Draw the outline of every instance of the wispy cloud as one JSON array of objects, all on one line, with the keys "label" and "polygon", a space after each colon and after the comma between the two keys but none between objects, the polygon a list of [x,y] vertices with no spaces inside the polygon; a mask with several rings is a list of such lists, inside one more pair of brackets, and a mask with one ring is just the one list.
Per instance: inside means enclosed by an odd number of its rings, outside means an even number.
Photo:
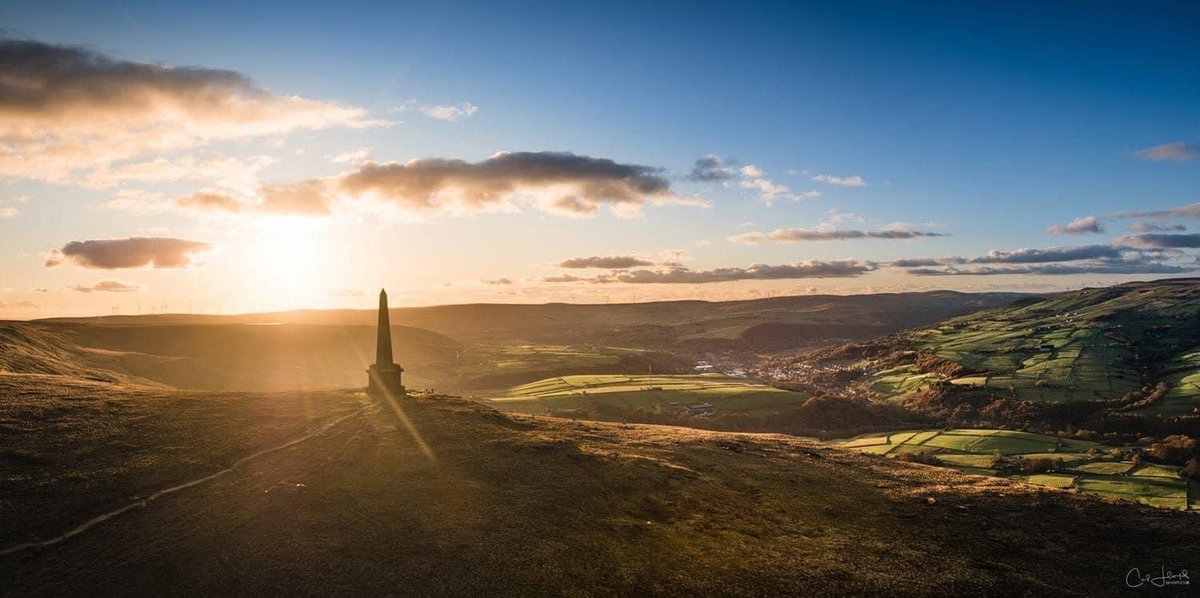
[{"label": "wispy cloud", "polygon": [[1121,260],[1104,260],[1093,263],[1075,264],[1032,264],[998,267],[987,267],[961,268],[950,266],[938,269],[920,268],[907,270],[907,274],[919,276],[981,276],[1004,275],[1063,275],[1086,274],[1179,274],[1196,270],[1195,266],[1174,265],[1159,261]]},{"label": "wispy cloud", "polygon": [[1001,263],[1014,264],[1043,263],[1086,260],[1101,258],[1119,258],[1123,254],[1119,248],[1108,245],[1088,245],[1084,246],[1067,246],[1053,247],[1044,249],[1024,248],[1013,251],[1001,251],[993,250],[984,256],[969,260],[973,263]]},{"label": "wispy cloud", "polygon": [[756,264],[746,267],[719,268],[708,270],[694,270],[680,266],[658,270],[621,270],[592,277],[560,276],[543,278],[544,282],[586,282],[596,284],[624,283],[629,284],[704,284],[745,280],[772,280],[818,278],[846,278],[859,276],[877,269],[877,264],[850,259],[828,261],[812,260],[781,265]]},{"label": "wispy cloud", "polygon": [[[1196,270],[1196,264],[1177,259],[1181,256],[1161,251],[1164,244],[1155,239],[1137,239],[1126,237],[1114,241],[1114,245],[1093,245],[1054,247],[1042,249],[1024,248],[1013,251],[992,251],[983,256],[971,258],[953,256],[937,258],[910,258],[894,260],[887,265],[898,268],[907,268],[906,273],[919,276],[981,276],[1004,275],[1137,274],[1172,274]],[[1139,237],[1170,236],[1174,235],[1142,235]],[[1196,235],[1196,243],[1200,244],[1200,235]],[[1187,246],[1185,242],[1175,247]]]},{"label": "wispy cloud", "polygon": [[413,111],[433,119],[445,122],[451,122],[472,116],[478,112],[478,107],[469,102],[461,102],[457,104],[435,105],[423,104],[414,99],[406,102],[396,109],[400,111]]},{"label": "wispy cloud", "polygon": [[1114,244],[1147,249],[1177,249],[1200,248],[1200,234],[1195,233],[1189,234],[1168,234],[1148,233],[1135,235],[1119,237],[1113,241]]},{"label": "wispy cloud", "polygon": [[340,152],[329,157],[330,162],[336,164],[357,164],[368,161],[370,158],[372,150],[368,148],[365,148],[356,150]]},{"label": "wispy cloud", "polygon": [[140,285],[114,280],[104,280],[90,285],[78,284],[71,285],[67,288],[82,293],[105,292],[114,292],[118,293],[137,292],[144,290]]},{"label": "wispy cloud", "polygon": [[1064,225],[1057,225],[1049,226],[1046,230],[1052,234],[1096,234],[1106,232],[1099,219],[1094,216],[1084,216],[1086,217],[1077,218]]},{"label": "wispy cloud", "polygon": [[567,259],[559,263],[557,267],[572,269],[586,269],[590,268],[609,269],[626,269],[635,267],[656,265],[654,261],[634,256],[593,256]]},{"label": "wispy cloud", "polygon": [[767,233],[755,231],[726,237],[731,242],[755,245],[768,242],[781,242],[785,243],[841,241],[860,239],[909,240],[932,237],[941,237],[946,235],[942,233],[897,229],[872,230],[868,231],[849,229],[835,229],[831,230],[817,229],[787,228],[789,229],[776,229]]},{"label": "wispy cloud", "polygon": [[210,212],[241,213],[251,209],[244,201],[232,195],[217,190],[201,190],[188,195],[175,197],[171,200],[171,204],[177,207],[198,212]]},{"label": "wispy cloud", "polygon": [[1130,225],[1130,231],[1136,233],[1161,232],[1178,232],[1187,231],[1187,226],[1180,224],[1161,224],[1150,222],[1135,222]]},{"label": "wispy cloud", "polygon": [[1154,161],[1168,161],[1183,162],[1190,161],[1200,156],[1200,144],[1183,142],[1183,141],[1158,145],[1140,150],[1135,154],[1144,159]]},{"label": "wispy cloud", "polygon": [[746,189],[751,189],[758,192],[759,200],[771,206],[775,201],[784,200],[796,201],[814,198],[821,196],[821,192],[814,190],[802,192],[794,192],[787,186],[767,178],[763,170],[752,164],[748,164],[739,169],[740,178],[737,182],[737,186]]},{"label": "wispy cloud", "polygon": [[259,171],[276,162],[274,157],[260,155],[245,159],[229,157],[201,158],[193,156],[185,156],[174,158],[159,157],[148,161],[122,164],[117,166],[101,165],[92,170],[83,180],[84,186],[107,187],[129,183],[155,183],[181,181],[201,182],[231,189],[246,190],[253,189],[258,183]]},{"label": "wispy cloud", "polygon": [[819,174],[812,177],[813,180],[830,185],[848,187],[862,187],[867,186],[866,181],[860,176],[855,175],[842,177],[828,174]]},{"label": "wispy cloud", "polygon": [[1200,203],[1194,203],[1172,208],[1153,210],[1138,210],[1115,212],[1106,216],[1110,218],[1144,218],[1163,219],[1186,218],[1200,218]]}]

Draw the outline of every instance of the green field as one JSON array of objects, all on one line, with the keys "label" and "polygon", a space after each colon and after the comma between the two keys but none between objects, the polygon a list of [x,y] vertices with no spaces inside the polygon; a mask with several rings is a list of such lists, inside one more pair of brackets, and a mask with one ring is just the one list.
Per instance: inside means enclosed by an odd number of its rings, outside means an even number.
[{"label": "green field", "polygon": [[[1190,414],[1200,405],[1200,352],[1196,345],[1200,327],[1200,286],[1193,281],[1160,281],[1078,291],[948,320],[939,325],[909,333],[902,339],[906,350],[867,364],[870,373],[865,386],[876,397],[891,399],[911,395],[937,384],[948,384],[960,392],[985,392],[999,398],[1045,404],[1093,400],[1119,400],[1135,391],[1165,383],[1167,391],[1161,398],[1129,407],[1142,413],[1168,416]],[[944,361],[939,368],[921,367],[915,356]]]},{"label": "green field", "polygon": [[[1001,476],[1021,482],[1084,492],[1172,509],[1190,510],[1188,482],[1179,475],[1179,467],[1149,463],[1136,464],[1115,459],[1106,452],[1110,447],[1095,443],[1017,431],[978,429],[953,429],[949,430],[921,430],[863,436],[835,443],[839,447],[893,457],[906,453],[924,453],[934,455],[946,466],[969,473]],[[1005,473],[992,468],[996,453],[1010,457],[1063,459],[1062,471],[1026,474]]]},{"label": "green field", "polygon": [[780,389],[746,379],[726,377],[718,374],[699,375],[575,375],[550,378],[510,388],[487,400],[494,406],[505,410],[533,414],[542,414],[555,410],[589,410],[599,405],[606,405],[633,408],[682,408],[687,405],[710,404],[719,412],[755,414],[767,414],[800,405],[809,398],[809,394]]},{"label": "green field", "polygon": [[543,345],[537,344],[514,345],[482,345],[471,347],[459,353],[452,369],[458,387],[470,389],[497,389],[564,374],[609,374],[619,372],[668,372],[684,370],[690,364],[664,352],[616,347]]}]

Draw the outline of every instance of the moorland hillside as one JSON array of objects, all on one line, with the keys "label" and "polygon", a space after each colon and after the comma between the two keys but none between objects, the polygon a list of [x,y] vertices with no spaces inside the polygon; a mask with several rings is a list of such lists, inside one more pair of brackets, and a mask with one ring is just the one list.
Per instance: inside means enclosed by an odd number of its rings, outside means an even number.
[{"label": "moorland hillside", "polygon": [[684,428],[579,422],[502,413],[472,402],[437,395],[378,403],[353,390],[263,394],[184,391],[76,379],[68,375],[0,373],[0,414],[5,442],[0,444],[0,585],[13,595],[345,593],[472,595],[610,592],[646,594],[1117,594],[1130,567],[1187,566],[1200,549],[1200,520],[1187,514],[1125,504],[829,448],[797,437],[706,432]]}]

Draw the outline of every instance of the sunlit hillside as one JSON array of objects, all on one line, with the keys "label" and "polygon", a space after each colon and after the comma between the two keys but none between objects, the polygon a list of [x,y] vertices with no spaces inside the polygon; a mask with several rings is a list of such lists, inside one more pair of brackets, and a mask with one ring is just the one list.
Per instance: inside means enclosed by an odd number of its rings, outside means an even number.
[{"label": "sunlit hillside", "polygon": [[[39,374],[0,374],[0,414],[7,441],[0,446],[0,495],[5,525],[0,528],[0,584],[13,594],[126,593],[334,593],[384,594],[587,593],[601,587],[617,593],[821,594],[830,591],[867,594],[1052,593],[1112,586],[1114,571],[1200,550],[1196,517],[834,450],[795,437],[714,433],[679,428],[576,422],[506,414],[443,395],[413,398],[389,407],[353,391],[270,394],[183,392]],[[1105,538],[1122,537],[1122,550],[1114,553]]]}]

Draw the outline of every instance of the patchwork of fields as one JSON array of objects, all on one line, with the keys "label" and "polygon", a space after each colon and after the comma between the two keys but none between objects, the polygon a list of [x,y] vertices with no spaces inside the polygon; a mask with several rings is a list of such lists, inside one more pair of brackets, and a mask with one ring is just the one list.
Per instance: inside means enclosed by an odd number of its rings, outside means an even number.
[{"label": "patchwork of fields", "polygon": [[550,378],[508,389],[501,395],[487,400],[494,406],[505,410],[533,414],[542,414],[556,410],[589,410],[600,404],[632,408],[681,408],[708,403],[718,412],[766,414],[803,404],[809,397],[807,393],[788,391],[745,379],[727,377],[717,374],[698,375],[575,375]]},{"label": "patchwork of fields", "polygon": [[[1196,345],[1200,328],[1200,285],[1162,283],[1083,290],[1025,305],[955,319],[906,335],[907,358],[882,363],[868,379],[867,388],[878,397],[898,397],[916,392],[938,383],[981,389],[1001,398],[1047,404],[1073,401],[1121,399],[1133,391],[1164,383],[1168,392],[1138,408],[1161,416],[1191,414],[1200,404],[1200,352]],[[917,355],[942,359],[943,367],[922,367]]]},{"label": "patchwork of fields", "polygon": [[[839,447],[892,457],[907,453],[921,453],[932,455],[944,465],[967,473],[998,476],[1022,482],[1095,494],[1177,510],[1192,510],[1200,507],[1196,484],[1181,478],[1178,467],[1120,459],[1123,450],[1096,443],[1017,431],[977,429],[953,429],[949,430],[916,430],[863,436],[835,443]],[[995,468],[997,454],[1006,457],[1062,459],[1062,467],[1053,472],[1021,474]]]}]

